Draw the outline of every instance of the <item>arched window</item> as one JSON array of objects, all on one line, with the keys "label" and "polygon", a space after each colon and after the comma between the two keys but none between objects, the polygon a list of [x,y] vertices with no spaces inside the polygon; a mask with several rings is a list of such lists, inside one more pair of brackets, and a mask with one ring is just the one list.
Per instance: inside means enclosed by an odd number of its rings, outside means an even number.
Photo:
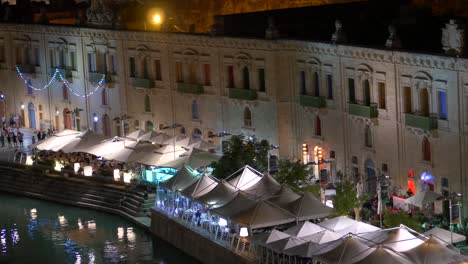
[{"label": "arched window", "polygon": [[251,127],[252,125],[252,118],[250,109],[247,106],[244,110],[244,126],[247,127]]},{"label": "arched window", "polygon": [[358,158],[355,156],[353,156],[352,159],[352,173],[353,179],[356,183],[360,181],[359,169],[358,164]]},{"label": "arched window", "polygon": [[151,103],[149,95],[145,95],[144,108],[145,106],[145,112],[151,112]]},{"label": "arched window", "polygon": [[373,144],[372,139],[372,132],[370,126],[367,125],[365,128],[365,146],[371,148]]},{"label": "arched window", "polygon": [[198,103],[196,99],[195,98],[192,102],[192,119],[198,120],[199,118],[199,116]]},{"label": "arched window", "polygon": [[423,160],[426,161],[431,161],[431,150],[430,143],[427,137],[424,137],[422,144]]},{"label": "arched window", "polygon": [[103,87],[101,94],[101,101],[102,105],[106,105],[108,104],[107,95],[107,90],[104,88]]},{"label": "arched window", "polygon": [[316,72],[314,72],[314,95],[315,97],[319,97],[320,95],[320,85],[319,74]]},{"label": "arched window", "polygon": [[370,106],[371,100],[370,89],[370,85],[369,80],[365,80],[364,83],[364,103],[366,106]]},{"label": "arched window", "polygon": [[315,135],[317,136],[321,136],[321,118],[320,120],[319,116],[316,117],[315,128]]},{"label": "arched window", "polygon": [[247,66],[244,66],[242,71],[243,73],[243,89],[248,89],[246,90],[250,89],[250,85],[249,70]]},{"label": "arched window", "polygon": [[425,116],[429,116],[429,99],[428,90],[426,89],[422,89],[420,92],[420,108],[421,114]]},{"label": "arched window", "polygon": [[146,132],[150,132],[153,131],[154,127],[153,123],[151,121],[147,121],[145,124],[145,130]]},{"label": "arched window", "polygon": [[102,118],[103,120],[102,119],[103,125],[103,132],[104,136],[109,137],[111,136],[110,125],[110,119],[108,115],[106,114],[104,114]]},{"label": "arched window", "polygon": [[195,140],[200,140],[202,136],[202,133],[200,129],[196,128],[193,130],[192,137]]},{"label": "arched window", "polygon": [[186,130],[185,127],[181,127],[180,130],[180,134],[185,135],[186,134]]},{"label": "arched window", "polygon": [[135,128],[139,128],[140,125],[139,120],[134,120],[134,126]]}]

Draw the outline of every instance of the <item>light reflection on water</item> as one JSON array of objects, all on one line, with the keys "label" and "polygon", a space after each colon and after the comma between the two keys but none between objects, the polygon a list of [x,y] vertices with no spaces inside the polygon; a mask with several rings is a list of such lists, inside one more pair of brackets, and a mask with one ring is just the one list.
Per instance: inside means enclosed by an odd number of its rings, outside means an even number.
[{"label": "light reflection on water", "polygon": [[63,206],[58,204],[41,201],[22,197],[0,194],[0,201],[2,205],[0,217],[0,263],[28,263],[32,260],[36,263],[71,263],[75,264],[90,263],[196,263],[193,259],[178,250],[148,234],[138,227],[116,216],[100,213],[95,211]]}]

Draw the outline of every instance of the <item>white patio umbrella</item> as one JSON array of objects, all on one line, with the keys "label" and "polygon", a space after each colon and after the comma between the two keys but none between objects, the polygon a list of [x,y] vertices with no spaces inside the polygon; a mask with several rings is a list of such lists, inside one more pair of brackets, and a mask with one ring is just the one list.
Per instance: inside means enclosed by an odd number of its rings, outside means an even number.
[{"label": "white patio umbrella", "polygon": [[453,243],[457,243],[462,242],[466,240],[466,237],[457,233],[437,227],[423,233],[423,235],[428,236],[432,235],[436,238],[440,240],[443,244],[448,245],[452,243],[451,241],[453,241]]},{"label": "white patio umbrella", "polygon": [[208,151],[215,148],[216,147],[212,144],[206,141],[200,139],[195,141],[190,141],[188,146],[187,147],[191,149],[194,148],[200,149],[206,151]]},{"label": "white patio umbrella", "polygon": [[149,131],[151,132],[148,132],[138,137],[137,139],[141,141],[146,141],[151,142],[155,139],[161,134],[154,131]]},{"label": "white patio umbrella", "polygon": [[162,147],[158,148],[151,152],[142,152],[138,154],[134,155],[131,161],[134,162],[149,165],[160,166],[171,167],[175,167],[167,165],[178,160],[180,155],[186,152],[187,150],[181,147],[176,146],[175,148],[171,145],[167,145]]},{"label": "white patio umbrella", "polygon": [[360,222],[349,218],[346,216],[341,216],[330,219],[329,219],[323,222],[317,224],[329,230],[334,231],[342,230],[352,225],[359,223]]},{"label": "white patio umbrella", "polygon": [[99,144],[86,149],[82,151],[96,156],[103,156],[103,157],[119,151],[125,148],[126,145],[136,144],[136,141],[131,139],[124,138],[118,137],[113,137],[115,138],[108,139],[103,141]]},{"label": "white patio umbrella", "polygon": [[382,242],[383,245],[397,252],[402,252],[413,248],[423,243],[425,241],[423,241],[412,234],[404,228],[400,227],[393,233],[389,235],[387,239]]},{"label": "white patio umbrella", "polygon": [[322,244],[337,240],[338,239],[342,237],[342,235],[338,233],[328,230],[324,230],[317,233],[303,237],[304,240],[312,242],[316,244]]},{"label": "white patio umbrella", "polygon": [[51,150],[54,148],[60,147],[65,145],[70,142],[74,139],[81,134],[81,132],[73,130],[66,129],[53,135],[50,137],[34,146],[35,147],[40,150]]},{"label": "white patio umbrella", "polygon": [[162,144],[161,145],[167,140],[172,138],[172,137],[164,133],[162,133],[157,136],[151,139],[151,142],[158,144]]},{"label": "white patio umbrella", "polygon": [[178,136],[171,137],[162,142],[163,145],[173,145],[175,144],[177,146],[187,147],[190,140],[190,137],[183,135],[176,135]]},{"label": "white patio umbrella", "polygon": [[343,235],[350,233],[357,234],[372,232],[379,230],[381,229],[379,228],[374,226],[363,222],[359,222],[357,223],[340,230],[335,231]]},{"label": "white patio umbrella", "polygon": [[319,226],[308,221],[304,221],[299,224],[288,229],[284,231],[284,233],[297,237],[306,237],[313,234],[318,233],[325,230],[325,229]]},{"label": "white patio umbrella", "polygon": [[467,263],[468,257],[462,255],[448,248],[436,239],[431,235],[429,239],[423,243],[416,247],[405,252],[405,254],[411,259],[413,263],[418,264],[438,264],[445,263],[449,264],[456,263]]},{"label": "white patio umbrella", "polygon": [[425,205],[430,204],[434,202],[442,197],[443,196],[435,192],[428,190],[425,191],[422,191],[411,197],[406,199],[405,202],[406,203],[414,205],[418,207],[422,207]]},{"label": "white patio umbrella", "polygon": [[62,146],[58,149],[56,150],[60,150],[66,153],[75,152],[80,152],[98,144],[104,140],[105,138],[103,135],[94,133],[92,130],[86,130],[79,135],[75,138],[71,140],[66,144]]},{"label": "white patio umbrella", "polygon": [[272,231],[268,233],[264,233],[252,236],[254,237],[252,238],[255,244],[263,245],[279,240],[289,237],[291,236],[285,233],[274,229]]},{"label": "white patio umbrella", "polygon": [[146,133],[142,130],[138,130],[131,132],[125,136],[128,138],[136,140],[140,137],[144,135]]},{"label": "white patio umbrella", "polygon": [[[375,248],[370,248],[358,255],[351,259],[349,263],[372,264],[378,263],[379,264],[412,264],[413,262],[409,260],[407,256],[395,252],[390,249],[386,248],[382,246],[378,246]],[[364,258],[360,257],[364,254]]]}]

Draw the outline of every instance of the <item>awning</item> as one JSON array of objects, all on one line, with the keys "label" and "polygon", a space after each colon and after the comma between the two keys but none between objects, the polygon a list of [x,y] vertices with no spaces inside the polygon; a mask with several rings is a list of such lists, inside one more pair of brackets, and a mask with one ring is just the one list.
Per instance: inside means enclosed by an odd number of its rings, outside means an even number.
[{"label": "awning", "polygon": [[360,222],[349,218],[345,216],[341,216],[330,219],[329,219],[323,222],[317,224],[329,230],[334,231],[342,230],[352,225],[359,223]]},{"label": "awning", "polygon": [[185,167],[184,167],[180,170],[179,170],[177,174],[170,179],[160,184],[160,186],[173,191],[180,191],[186,188],[198,180],[200,176],[196,174],[195,174],[190,170]]},{"label": "awning", "polygon": [[227,182],[237,189],[240,190],[245,190],[250,188],[260,181],[262,177],[262,174],[251,167],[247,165],[242,168],[233,174],[226,178],[226,182]]},{"label": "awning", "polygon": [[33,147],[35,147],[40,150],[51,150],[54,148],[63,146],[70,142],[74,139],[81,134],[81,132],[73,130],[66,129],[62,131],[55,134],[48,138],[43,141],[37,142],[39,143]]},{"label": "awning", "polygon": [[255,206],[234,216],[230,217],[233,221],[244,226],[249,227],[252,229],[274,226],[289,223],[295,221],[295,217],[287,211],[275,205],[270,202],[263,200],[259,200]]},{"label": "awning", "polygon": [[466,240],[466,237],[460,234],[453,232],[437,227],[423,233],[424,236],[428,236],[433,235],[433,237],[438,239],[446,245],[452,244],[451,240],[453,243],[457,243],[462,242]]},{"label": "awning", "polygon": [[288,205],[285,208],[289,211],[294,215],[295,215],[298,221],[301,221],[326,217],[331,213],[333,209],[323,204],[309,192],[306,191],[301,197]]},{"label": "awning", "polygon": [[371,253],[370,248],[361,242],[357,239],[351,236],[344,238],[341,244],[333,249],[323,254],[317,256],[317,259],[325,263],[357,263]]},{"label": "awning", "polygon": [[325,229],[319,226],[308,221],[304,221],[295,226],[292,227],[284,231],[284,233],[297,237],[305,237],[325,230]]},{"label": "awning", "polygon": [[448,248],[436,239],[431,235],[429,239],[423,243],[409,250],[404,252],[414,263],[419,264],[424,264],[459,263],[467,263],[464,261],[468,261],[468,257],[462,255]]}]

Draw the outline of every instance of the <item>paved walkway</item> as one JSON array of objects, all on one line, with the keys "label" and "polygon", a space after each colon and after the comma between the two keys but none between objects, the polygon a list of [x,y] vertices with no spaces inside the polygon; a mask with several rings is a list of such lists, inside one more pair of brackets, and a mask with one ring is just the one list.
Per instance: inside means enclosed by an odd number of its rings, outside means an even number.
[{"label": "paved walkway", "polygon": [[29,129],[24,128],[20,128],[20,130],[24,135],[24,146],[22,147],[8,147],[7,143],[5,138],[5,147],[1,147],[1,143],[0,146],[0,160],[5,161],[12,161],[15,151],[19,150],[25,152],[29,152],[30,150],[29,146],[32,144],[32,138],[33,134],[36,138],[36,134],[34,133]]}]

